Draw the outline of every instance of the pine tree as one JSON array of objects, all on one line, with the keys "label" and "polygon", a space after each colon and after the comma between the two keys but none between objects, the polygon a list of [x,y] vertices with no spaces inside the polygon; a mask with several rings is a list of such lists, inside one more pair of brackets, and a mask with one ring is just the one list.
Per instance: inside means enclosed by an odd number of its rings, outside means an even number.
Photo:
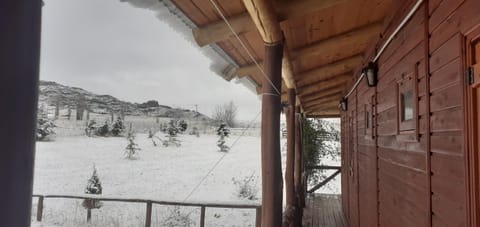
[{"label": "pine tree", "polygon": [[171,120],[166,130],[167,135],[168,139],[163,141],[163,145],[167,147],[172,144],[177,146],[177,147],[181,146],[180,140],[176,139],[177,133],[178,135],[179,130],[174,120]]},{"label": "pine tree", "polygon": [[132,127],[131,123],[127,135],[128,144],[125,149],[125,154],[126,158],[130,159],[134,159],[138,154],[137,150],[141,150],[138,145],[138,144],[135,143],[135,134],[132,128]]},{"label": "pine tree", "polygon": [[124,126],[123,121],[121,117],[117,117],[117,120],[113,123],[112,128],[112,130],[111,131],[114,136],[118,136],[123,132],[125,127]]},{"label": "pine tree", "polygon": [[227,128],[225,123],[221,123],[218,129],[217,130],[217,135],[219,136],[219,140],[217,141],[217,145],[220,149],[221,152],[228,152],[230,148],[226,145],[224,144],[226,143],[225,138],[229,136],[230,132],[231,131]]},{"label": "pine tree", "polygon": [[[97,174],[97,171],[94,165],[92,175],[88,181],[85,189],[85,193],[88,194],[95,194],[97,195],[102,194],[102,189],[103,189],[99,178]],[[97,209],[101,207],[103,205],[102,202],[94,199],[85,199],[81,205],[87,209]]]},{"label": "pine tree", "polygon": [[188,125],[185,120],[181,120],[178,125],[179,125],[179,131],[182,133],[186,131],[188,127]]}]

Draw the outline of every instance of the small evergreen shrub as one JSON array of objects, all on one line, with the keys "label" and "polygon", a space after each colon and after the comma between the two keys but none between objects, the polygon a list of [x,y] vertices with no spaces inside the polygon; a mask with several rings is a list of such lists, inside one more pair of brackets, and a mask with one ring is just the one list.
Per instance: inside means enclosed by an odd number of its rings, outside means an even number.
[{"label": "small evergreen shrub", "polygon": [[[88,194],[95,194],[97,195],[102,194],[102,190],[103,190],[99,177],[98,177],[96,169],[94,165],[92,175],[88,181],[85,189],[85,193]],[[102,202],[94,199],[85,199],[82,204],[83,207],[87,209],[98,209],[102,207]]]},{"label": "small evergreen shrub", "polygon": [[132,128],[131,123],[129,129],[127,136],[128,144],[125,149],[125,154],[126,158],[131,159],[131,160],[136,158],[138,156],[138,152],[137,151],[141,150],[138,145],[138,144],[135,143],[135,134]]},{"label": "small evergreen shrub", "polygon": [[122,118],[118,117],[116,121],[113,123],[111,133],[112,131],[112,135],[117,136],[121,135],[121,134],[124,130],[125,129]]},{"label": "small evergreen shrub", "polygon": [[217,142],[217,146],[218,146],[221,152],[228,152],[230,148],[224,143],[226,143],[225,138],[229,136],[230,132],[225,123],[221,123],[218,129],[217,130],[217,136],[219,136],[219,138]]}]

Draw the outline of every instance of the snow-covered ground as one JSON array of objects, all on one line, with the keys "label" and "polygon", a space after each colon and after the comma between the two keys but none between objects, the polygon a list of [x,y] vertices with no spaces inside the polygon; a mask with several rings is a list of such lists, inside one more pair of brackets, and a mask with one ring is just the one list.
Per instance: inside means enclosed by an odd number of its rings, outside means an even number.
[{"label": "snow-covered ground", "polygon": [[[260,189],[260,138],[256,136],[231,136],[226,143],[231,144],[239,138],[233,147],[213,171],[188,199],[187,196],[224,153],[219,152],[216,146],[217,136],[204,134],[199,137],[187,135],[179,135],[183,145],[179,147],[164,147],[160,145],[155,147],[146,134],[137,134],[136,141],[141,149],[137,160],[124,159],[124,149],[127,144],[126,138],[114,137],[104,138],[100,137],[70,136],[60,136],[51,142],[38,142],[35,167],[34,194],[65,194],[82,195],[95,164],[103,187],[103,197],[136,198],[157,200],[178,201],[203,202],[259,204],[261,200]],[[81,206],[82,200],[45,198],[44,204],[43,221],[39,223],[33,222],[33,226],[144,226],[145,214],[145,204],[139,204],[116,202],[104,202],[104,206],[100,209],[92,211],[92,221],[90,225],[86,225],[86,210]],[[254,226],[256,210],[206,208],[206,226]],[[252,175],[258,189],[258,200],[252,201],[236,197],[237,188],[231,178],[241,180]],[[175,212],[173,206],[153,205],[152,226],[165,226],[165,220]],[[180,207],[181,214],[189,214],[193,226],[198,226],[200,209]],[[331,185],[319,192],[338,193],[340,176]],[[35,219],[37,199],[33,198],[32,220]]]}]

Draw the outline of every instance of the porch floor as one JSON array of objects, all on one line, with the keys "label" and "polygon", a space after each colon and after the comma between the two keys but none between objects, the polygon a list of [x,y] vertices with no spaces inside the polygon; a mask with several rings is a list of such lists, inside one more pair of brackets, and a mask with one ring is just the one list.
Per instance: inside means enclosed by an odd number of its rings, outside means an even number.
[{"label": "porch floor", "polygon": [[306,198],[306,207],[304,208],[303,221],[303,227],[348,227],[348,224],[344,216],[341,206],[341,195],[316,194],[312,194]]}]

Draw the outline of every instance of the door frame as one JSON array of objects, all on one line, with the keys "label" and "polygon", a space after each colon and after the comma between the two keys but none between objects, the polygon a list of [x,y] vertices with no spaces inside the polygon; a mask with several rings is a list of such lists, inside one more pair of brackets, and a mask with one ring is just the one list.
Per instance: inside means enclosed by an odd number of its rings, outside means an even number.
[{"label": "door frame", "polygon": [[[480,105],[476,104],[475,92],[480,92],[480,87],[474,88],[466,82],[466,77],[464,83],[464,96],[465,118],[464,125],[465,123],[465,141],[464,145],[465,153],[466,171],[468,178],[467,184],[466,201],[468,201],[467,208],[467,221],[470,225],[468,226],[478,226],[480,223],[480,163],[480,157],[478,143],[479,137],[477,128],[480,127],[480,117],[478,117],[478,113],[480,113]],[[463,72],[467,72],[467,69],[474,64],[475,54],[480,54],[480,53],[474,53],[473,48],[475,48],[474,43],[480,43],[480,26],[466,35],[463,54],[465,58],[463,59],[464,63]]]}]

